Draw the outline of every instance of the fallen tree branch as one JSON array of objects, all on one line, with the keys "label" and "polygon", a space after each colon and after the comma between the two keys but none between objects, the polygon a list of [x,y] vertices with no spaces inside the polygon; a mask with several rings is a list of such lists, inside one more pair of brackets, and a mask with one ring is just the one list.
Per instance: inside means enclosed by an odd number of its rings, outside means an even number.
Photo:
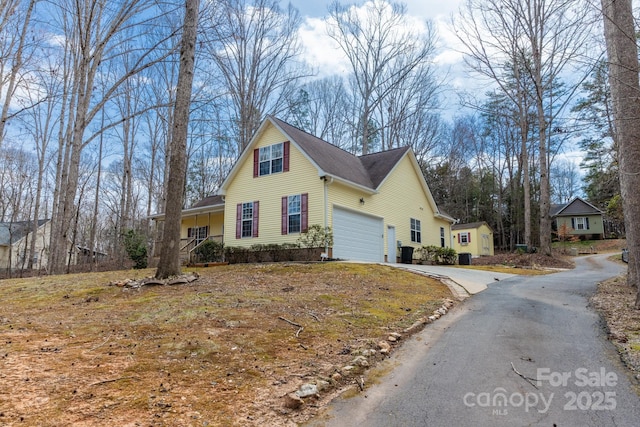
[{"label": "fallen tree branch", "polygon": [[106,344],[109,340],[111,336],[111,333],[109,333],[109,334],[105,340],[101,343],[90,349],[87,351],[93,351],[102,346]]},{"label": "fallen tree branch", "polygon": [[121,377],[113,379],[101,381],[90,384],[90,386],[100,385],[109,383],[116,382],[122,380],[130,379],[134,379],[137,378],[132,376],[129,376],[125,377]]},{"label": "fallen tree branch", "polygon": [[514,362],[510,362],[512,367],[513,371],[522,378],[524,379],[531,384],[534,388],[539,389],[533,381],[538,382],[538,379],[532,378],[530,378],[518,372],[513,363]]},{"label": "fallen tree branch", "polygon": [[278,319],[282,320],[290,324],[299,328],[303,328],[303,326],[297,323],[291,321],[281,316],[279,316]]}]

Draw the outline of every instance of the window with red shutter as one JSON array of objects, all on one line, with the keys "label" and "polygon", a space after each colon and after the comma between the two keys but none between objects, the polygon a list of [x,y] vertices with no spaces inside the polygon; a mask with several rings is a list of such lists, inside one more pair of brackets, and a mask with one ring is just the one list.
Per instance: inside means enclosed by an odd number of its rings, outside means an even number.
[{"label": "window with red shutter", "polygon": [[254,178],[259,176],[259,149],[254,149],[254,155],[253,176]]},{"label": "window with red shutter", "polygon": [[236,238],[258,237],[258,224],[259,202],[253,202],[241,203],[237,205],[236,220]]},{"label": "window with red shutter", "polygon": [[301,231],[303,232],[307,232],[308,230],[308,193],[303,193],[301,196]]},{"label": "window with red shutter", "polygon": [[237,203],[236,218],[236,239],[240,239],[242,236],[242,223],[243,205],[244,204],[240,203],[238,205]]},{"label": "window with red shutter", "polygon": [[259,230],[258,232],[259,224],[259,201],[255,201],[254,203],[253,201],[253,230],[252,237],[258,237],[259,235]]},{"label": "window with red shutter", "polygon": [[288,196],[283,196],[281,200],[281,234],[284,235],[288,234]]},{"label": "window with red shutter", "polygon": [[288,172],[289,170],[290,149],[290,142],[286,140],[283,144],[283,172]]},{"label": "window with red shutter", "polygon": [[254,177],[269,175],[285,171],[285,160],[287,163],[287,169],[288,171],[289,143],[287,142],[285,143],[279,143],[261,147],[255,150],[254,151]]}]

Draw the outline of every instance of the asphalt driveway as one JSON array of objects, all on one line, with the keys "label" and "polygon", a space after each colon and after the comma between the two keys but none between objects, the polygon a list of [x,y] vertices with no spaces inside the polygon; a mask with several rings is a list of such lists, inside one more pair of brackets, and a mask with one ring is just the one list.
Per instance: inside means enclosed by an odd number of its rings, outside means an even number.
[{"label": "asphalt driveway", "polygon": [[[401,426],[405,427],[470,426],[640,426],[640,400],[634,390],[638,383],[623,365],[612,343],[608,341],[598,314],[589,307],[589,297],[594,293],[598,282],[620,274],[626,267],[606,260],[607,254],[576,258],[575,270],[540,276],[518,276],[490,281],[486,290],[468,299],[408,341],[385,362],[390,373],[355,398],[336,400],[324,415],[312,421],[309,426]],[[476,283],[486,282],[489,277],[473,272]]]}]

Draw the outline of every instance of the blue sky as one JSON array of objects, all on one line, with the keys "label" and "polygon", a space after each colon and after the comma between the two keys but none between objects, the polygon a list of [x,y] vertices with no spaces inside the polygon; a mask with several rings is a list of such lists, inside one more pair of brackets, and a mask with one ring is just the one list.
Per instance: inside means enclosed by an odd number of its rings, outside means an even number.
[{"label": "blue sky", "polygon": [[[408,13],[414,15],[432,19],[441,16],[447,16],[451,13],[456,11],[462,2],[461,0],[410,0],[401,2],[407,5]],[[290,0],[290,3],[300,11],[303,16],[320,17],[326,15],[327,9],[331,1],[325,0]],[[351,4],[355,1],[341,1],[342,5]],[[357,4],[362,4],[364,1],[356,1]]]},{"label": "blue sky", "polygon": [[[436,27],[439,49],[433,61],[442,79],[444,78],[448,89],[441,99],[443,110],[443,119],[449,120],[462,111],[455,91],[466,91],[478,94],[484,93],[493,84],[476,76],[470,76],[465,70],[459,42],[450,29],[451,16],[458,12],[465,0],[408,0],[400,2],[407,6],[407,12],[411,16],[432,21]],[[329,0],[288,0],[292,5],[300,11],[303,19],[303,24],[300,34],[301,39],[306,52],[307,61],[315,66],[319,77],[343,71],[348,71],[348,65],[331,40],[327,37],[326,30],[321,20],[328,15],[328,6],[333,2]],[[582,157],[582,152],[573,151],[566,154],[573,162],[579,162]],[[363,5],[366,0],[340,0],[341,5],[349,5],[354,4]],[[287,5],[285,0],[280,6]]]}]

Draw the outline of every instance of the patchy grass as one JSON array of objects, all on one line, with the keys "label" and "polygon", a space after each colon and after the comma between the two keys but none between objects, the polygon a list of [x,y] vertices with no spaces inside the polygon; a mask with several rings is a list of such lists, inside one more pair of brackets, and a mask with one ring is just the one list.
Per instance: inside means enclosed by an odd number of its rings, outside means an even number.
[{"label": "patchy grass", "polygon": [[598,252],[596,253],[614,252],[618,252],[625,248],[626,248],[626,239],[605,239],[603,240],[579,240],[575,242],[554,242],[552,248],[563,254],[568,254],[571,248],[577,248],[579,252],[583,253]]},{"label": "patchy grass", "polygon": [[527,253],[511,252],[509,253],[500,253],[493,256],[482,256],[477,258],[473,258],[472,262],[472,266],[488,266],[491,268],[501,267],[511,269],[507,272],[515,273],[515,269],[529,270],[559,269],[569,269],[574,268],[574,264],[569,258],[560,255],[548,256],[538,253]]},{"label": "patchy grass", "polygon": [[[401,331],[451,298],[450,290],[439,282],[410,272],[379,265],[336,263],[298,264],[282,263],[226,266],[197,270],[201,278],[188,285],[145,287],[133,290],[110,284],[115,281],[152,275],[152,270],[92,273],[0,281],[0,384],[0,425],[171,426],[294,425],[313,415],[316,408],[311,404],[298,411],[285,410],[281,398],[311,379],[330,376],[338,368],[349,362],[358,349],[367,348],[393,331]],[[302,326],[296,327],[284,319]]]}]

